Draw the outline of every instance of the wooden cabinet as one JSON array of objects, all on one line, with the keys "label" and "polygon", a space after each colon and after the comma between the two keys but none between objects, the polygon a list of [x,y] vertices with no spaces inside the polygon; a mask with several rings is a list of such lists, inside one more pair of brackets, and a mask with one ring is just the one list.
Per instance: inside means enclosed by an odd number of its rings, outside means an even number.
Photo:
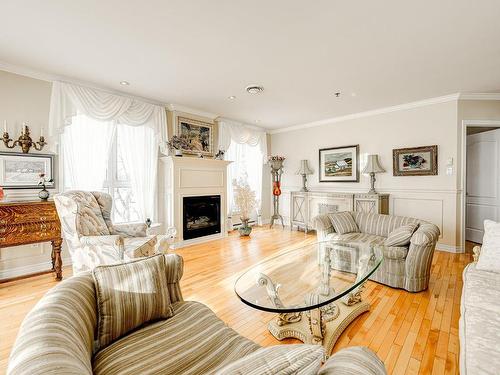
[{"label": "wooden cabinet", "polygon": [[19,201],[15,202],[0,202],[0,248],[5,247],[16,246],[49,241],[52,243],[52,269],[57,280],[62,280],[62,270],[61,247],[62,243],[60,223],[55,206],[54,201]]},{"label": "wooden cabinet", "polygon": [[313,228],[312,220],[316,215],[344,211],[358,211],[372,213],[389,214],[389,194],[370,194],[356,193],[318,192],[311,191],[307,192],[296,191],[291,193],[290,202],[290,226],[292,230],[294,225],[307,231]]}]

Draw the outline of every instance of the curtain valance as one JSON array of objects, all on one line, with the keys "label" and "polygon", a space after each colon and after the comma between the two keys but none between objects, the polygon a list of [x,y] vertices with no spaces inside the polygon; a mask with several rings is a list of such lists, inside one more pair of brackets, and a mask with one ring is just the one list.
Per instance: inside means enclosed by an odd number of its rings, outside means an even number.
[{"label": "curtain valance", "polygon": [[218,126],[219,136],[219,148],[227,152],[232,141],[241,144],[246,144],[250,146],[259,146],[266,163],[267,161],[267,138],[266,134],[263,130],[230,120],[224,119],[218,119],[219,128]]},{"label": "curtain valance", "polygon": [[168,138],[167,134],[166,111],[164,107],[148,103],[137,99],[119,95],[96,89],[63,82],[53,81],[49,121],[49,131],[52,136],[63,132],[65,126],[71,125],[73,116],[80,113],[96,120],[105,121],[113,121],[118,124],[125,124],[131,126],[147,126],[153,129],[160,145],[163,149]]}]

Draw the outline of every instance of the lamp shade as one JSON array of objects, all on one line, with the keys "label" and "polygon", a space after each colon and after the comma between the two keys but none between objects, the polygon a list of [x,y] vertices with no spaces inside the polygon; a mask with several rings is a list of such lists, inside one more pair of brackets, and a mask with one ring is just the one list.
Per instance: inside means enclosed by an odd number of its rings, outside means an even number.
[{"label": "lamp shade", "polygon": [[366,174],[371,173],[378,173],[385,172],[384,168],[380,165],[378,157],[378,155],[374,154],[376,155],[368,155],[367,159],[367,163],[362,172]]},{"label": "lamp shade", "polygon": [[301,160],[300,162],[300,166],[296,173],[296,174],[301,175],[308,175],[313,174],[313,171],[309,168],[308,164],[308,160]]}]

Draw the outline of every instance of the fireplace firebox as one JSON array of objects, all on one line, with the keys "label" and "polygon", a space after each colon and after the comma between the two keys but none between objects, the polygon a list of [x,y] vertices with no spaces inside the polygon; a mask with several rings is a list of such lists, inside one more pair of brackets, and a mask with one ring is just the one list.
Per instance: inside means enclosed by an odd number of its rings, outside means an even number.
[{"label": "fireplace firebox", "polygon": [[186,240],[219,233],[221,232],[221,214],[220,210],[221,204],[221,199],[220,195],[213,195],[209,196],[201,196],[183,197],[183,239]]}]

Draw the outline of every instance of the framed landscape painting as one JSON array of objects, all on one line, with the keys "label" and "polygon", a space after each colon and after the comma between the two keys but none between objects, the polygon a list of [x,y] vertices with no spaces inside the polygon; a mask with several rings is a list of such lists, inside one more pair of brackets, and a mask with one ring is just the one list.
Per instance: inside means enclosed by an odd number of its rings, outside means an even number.
[{"label": "framed landscape painting", "polygon": [[189,154],[199,154],[209,156],[213,156],[213,124],[183,117],[177,117],[177,136],[184,139],[189,146],[181,151],[184,153]]},{"label": "framed landscape painting", "polygon": [[[40,174],[45,174],[46,180],[54,179],[54,155],[44,154],[30,154],[20,153],[0,152],[0,186],[6,189],[30,189],[39,188],[38,183],[40,179]],[[47,188],[54,188],[54,182],[46,183]]]},{"label": "framed landscape painting", "polygon": [[410,148],[394,149],[393,152],[393,176],[411,176],[434,175],[438,175],[438,167],[437,163],[438,151],[438,145],[434,145],[428,146]]},{"label": "framed landscape painting", "polygon": [[349,146],[319,149],[319,182],[359,182],[359,145]]}]

